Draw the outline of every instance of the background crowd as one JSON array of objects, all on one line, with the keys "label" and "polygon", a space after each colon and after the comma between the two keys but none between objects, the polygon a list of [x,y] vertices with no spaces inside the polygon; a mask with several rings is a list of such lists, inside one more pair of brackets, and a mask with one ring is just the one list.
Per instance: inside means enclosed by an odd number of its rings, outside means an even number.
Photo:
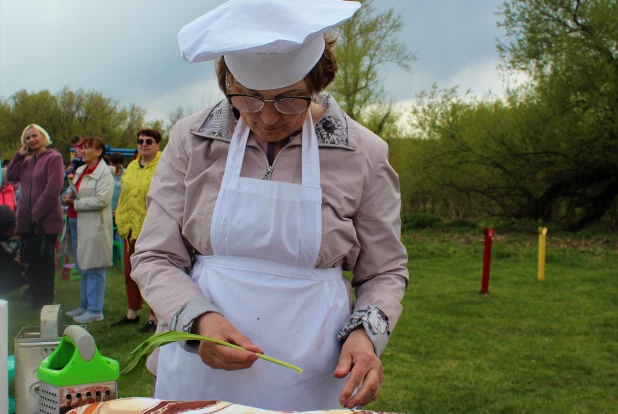
[{"label": "background crowd", "polygon": [[[1,255],[21,276],[20,282],[4,282],[0,289],[6,291],[28,284],[23,296],[36,309],[54,302],[54,288],[56,259],[60,257],[73,257],[74,266],[81,279],[80,307],[65,313],[79,323],[100,321],[104,319],[104,301],[106,281],[106,269],[113,265],[113,241],[123,241],[123,261],[128,310],[126,316],[111,326],[139,324],[142,299],[138,286],[131,278],[131,263],[129,259],[146,215],[146,196],[160,156],[161,133],[154,129],[145,129],[137,132],[135,159],[129,159],[118,153],[107,154],[104,138],[72,136],[72,156],[66,165],[60,152],[54,148],[51,138],[44,128],[35,123],[25,127],[20,139],[20,149],[9,159],[2,160],[0,195],[0,205],[2,226]],[[139,329],[143,332],[155,331],[157,324],[156,316],[151,310],[147,323]]]}]

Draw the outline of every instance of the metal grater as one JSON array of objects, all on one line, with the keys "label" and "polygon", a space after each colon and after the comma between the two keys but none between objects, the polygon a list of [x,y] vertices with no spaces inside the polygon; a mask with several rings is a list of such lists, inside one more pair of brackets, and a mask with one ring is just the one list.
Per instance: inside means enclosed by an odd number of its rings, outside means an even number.
[{"label": "metal grater", "polygon": [[55,386],[41,382],[39,390],[39,414],[63,414],[75,408],[88,404],[110,400],[118,398],[117,384],[116,381],[103,382],[70,386]]},{"label": "metal grater", "polygon": [[119,365],[117,361],[101,356],[97,350],[93,337],[82,327],[74,325],[66,328],[59,346],[54,352],[42,362],[38,370],[39,386],[39,414],[63,414],[75,408],[92,403],[110,400],[118,398],[117,380],[119,376]]},{"label": "metal grater", "polygon": [[35,414],[38,409],[38,400],[39,382],[37,376],[37,370],[41,362],[54,351],[61,341],[61,335],[63,328],[62,305],[47,305],[42,307],[40,315],[40,326],[25,326],[15,339],[15,380],[16,414]]}]

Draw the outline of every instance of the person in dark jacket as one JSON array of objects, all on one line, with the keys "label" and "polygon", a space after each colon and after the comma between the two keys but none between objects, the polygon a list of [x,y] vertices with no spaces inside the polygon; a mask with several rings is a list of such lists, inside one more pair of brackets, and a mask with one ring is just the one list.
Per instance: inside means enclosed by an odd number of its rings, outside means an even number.
[{"label": "person in dark jacket", "polygon": [[9,181],[19,181],[22,189],[22,196],[16,217],[15,234],[21,237],[22,243],[20,258],[21,262],[28,264],[28,279],[32,296],[32,307],[39,308],[54,301],[54,287],[55,267],[54,258],[56,237],[63,230],[63,219],[59,196],[62,190],[64,167],[60,152],[46,147],[52,144],[49,135],[40,125],[30,124],[24,130],[21,137],[22,146],[15,154],[7,169],[7,177]]},{"label": "person in dark jacket", "polygon": [[4,295],[18,289],[27,283],[25,276],[24,266],[15,259],[15,255],[10,240],[13,235],[15,226],[15,212],[7,206],[0,205],[0,275],[3,275],[0,279],[0,296],[4,297]]}]

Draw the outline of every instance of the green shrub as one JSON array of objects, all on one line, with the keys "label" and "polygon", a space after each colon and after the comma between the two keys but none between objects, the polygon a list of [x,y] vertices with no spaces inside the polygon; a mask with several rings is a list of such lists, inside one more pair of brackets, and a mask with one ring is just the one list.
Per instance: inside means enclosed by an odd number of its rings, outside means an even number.
[{"label": "green shrub", "polygon": [[413,213],[411,214],[406,214],[402,215],[402,232],[407,232],[416,229],[420,229],[442,227],[443,221],[441,217],[432,214],[426,213]]},{"label": "green shrub", "polygon": [[470,220],[462,219],[456,219],[458,220],[449,221],[445,224],[449,227],[452,228],[471,229],[475,229],[479,228],[479,225],[475,222]]}]

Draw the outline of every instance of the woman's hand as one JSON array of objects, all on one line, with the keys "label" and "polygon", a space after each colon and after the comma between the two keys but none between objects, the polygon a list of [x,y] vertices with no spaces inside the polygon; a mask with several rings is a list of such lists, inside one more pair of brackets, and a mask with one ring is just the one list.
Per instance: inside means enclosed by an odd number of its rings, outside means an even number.
[{"label": "woman's hand", "polygon": [[214,369],[235,370],[250,368],[258,358],[255,353],[264,353],[261,349],[252,343],[250,339],[240,333],[228,320],[216,313],[210,312],[202,315],[194,321],[192,332],[201,335],[217,339],[231,343],[247,349],[247,351],[242,351],[219,345],[205,341],[200,342],[198,353],[204,363]]},{"label": "woman's hand", "polygon": [[[362,327],[350,333],[343,346],[338,366],[334,372],[335,378],[343,378],[349,373],[351,373],[339,397],[340,403],[345,407],[350,409],[357,406],[363,406],[374,400],[379,394],[384,377],[384,370],[380,359],[376,356],[373,345]],[[354,396],[352,396],[355,389],[362,384],[362,386]]]},{"label": "woman's hand", "polygon": [[27,144],[24,144],[18,151],[21,156],[26,156],[30,154],[30,150]]},{"label": "woman's hand", "polygon": [[75,197],[72,192],[68,192],[62,196],[62,201],[65,205],[69,206],[74,204]]}]

